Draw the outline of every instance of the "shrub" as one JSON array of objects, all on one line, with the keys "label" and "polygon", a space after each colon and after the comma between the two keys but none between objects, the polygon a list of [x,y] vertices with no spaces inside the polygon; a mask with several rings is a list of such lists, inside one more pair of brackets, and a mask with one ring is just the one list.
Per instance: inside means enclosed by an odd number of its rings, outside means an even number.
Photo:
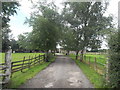
[{"label": "shrub", "polygon": [[108,45],[109,47],[109,53],[108,68],[108,86],[114,88],[120,88],[120,32],[119,32],[117,33],[116,33],[110,36]]},{"label": "shrub", "polygon": [[46,60],[46,62],[48,62],[54,57],[52,53],[47,53],[45,54]]},{"label": "shrub", "polygon": [[48,59],[52,59],[54,56],[52,53],[48,53]]}]

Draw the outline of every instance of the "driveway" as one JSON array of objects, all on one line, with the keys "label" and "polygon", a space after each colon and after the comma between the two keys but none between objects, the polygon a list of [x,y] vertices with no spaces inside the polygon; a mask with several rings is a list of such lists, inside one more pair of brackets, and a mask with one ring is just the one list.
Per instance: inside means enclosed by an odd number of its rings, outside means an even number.
[{"label": "driveway", "polygon": [[66,56],[60,55],[58,55],[54,63],[53,63],[47,67],[47,68],[40,72],[35,76],[31,79],[29,80],[24,84],[19,87],[21,88],[93,88],[93,86],[86,77],[81,70],[75,63],[73,60]]}]

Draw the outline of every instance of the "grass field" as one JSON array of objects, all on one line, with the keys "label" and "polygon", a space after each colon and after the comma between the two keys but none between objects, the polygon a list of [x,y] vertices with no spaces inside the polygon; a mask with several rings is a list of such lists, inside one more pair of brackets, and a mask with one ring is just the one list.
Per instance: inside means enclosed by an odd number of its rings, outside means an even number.
[{"label": "grass field", "polygon": [[[52,58],[48,61],[50,62],[43,62],[37,65],[30,68],[31,69],[26,68],[28,69],[24,69],[24,73],[23,73],[19,71],[12,74],[12,77],[10,82],[8,86],[7,84],[7,88],[17,88],[22,84],[26,82],[26,81],[34,76],[39,72],[45,68],[51,63],[55,60],[55,57]],[[18,61],[23,60],[24,56],[27,58],[29,58],[29,55],[31,57],[35,57],[35,55],[38,56],[38,55],[42,55],[45,53],[12,53],[12,61]],[[3,58],[5,55],[6,54],[2,53],[2,62],[4,62],[4,58]]]},{"label": "grass field", "polygon": [[102,55],[90,54],[87,54],[83,55],[87,57],[86,58],[87,62],[88,61],[90,56],[90,61],[93,62],[95,62],[95,56],[96,58],[96,63],[98,64],[102,64],[100,65],[104,64],[102,65],[106,64],[107,56],[106,55]]},{"label": "grass field", "polygon": [[[85,54],[84,57],[85,55],[84,60],[84,61],[87,65],[88,63],[90,67],[91,66],[94,70],[97,70],[95,71],[102,75],[106,74],[105,73],[107,60],[107,55],[103,54],[105,55],[101,54]],[[95,59],[96,57],[96,61],[95,63]],[[90,58],[90,63],[89,61]]]},{"label": "grass field", "polygon": [[73,59],[83,72],[94,86],[96,88],[102,88],[103,86],[103,80],[104,82],[103,76],[99,74],[94,70],[86,64],[82,62],[79,61],[81,60],[75,60],[75,55],[71,54],[73,55],[69,55],[69,57]]},{"label": "grass field", "polygon": [[[28,56],[32,57],[35,57],[35,55],[38,56],[39,55],[43,55],[45,53],[12,53],[12,61],[18,61],[23,60],[24,56],[26,59],[30,57]],[[2,56],[2,61],[0,63],[4,63],[5,59],[5,53],[1,53],[3,54],[1,55],[0,56]]]},{"label": "grass field", "polygon": [[25,82],[33,77],[38,73],[47,67],[50,63],[54,62],[55,58],[55,57],[51,59],[50,62],[44,62],[31,68],[30,69],[25,71],[24,69],[24,71],[26,72],[22,73],[20,71],[13,74],[9,85],[8,84],[7,88],[17,88],[21,85],[25,83]]}]

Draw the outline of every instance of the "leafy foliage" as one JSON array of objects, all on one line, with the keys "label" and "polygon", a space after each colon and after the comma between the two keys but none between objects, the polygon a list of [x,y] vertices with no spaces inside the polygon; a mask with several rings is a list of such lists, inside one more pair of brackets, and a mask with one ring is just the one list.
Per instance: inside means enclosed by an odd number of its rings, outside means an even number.
[{"label": "leafy foliage", "polygon": [[[100,2],[78,2],[80,3],[76,2],[65,2],[64,4],[65,6],[62,13],[64,15],[62,15],[64,19],[64,22],[68,24],[64,24],[67,26],[71,28],[71,30],[72,28],[74,33],[75,39],[74,37],[76,52],[76,56],[77,56],[79,51],[81,50],[82,55],[83,57],[83,53],[84,49],[90,47],[88,48],[96,49],[100,47],[100,42],[101,44],[100,37],[104,36],[103,35],[103,33],[100,33],[105,30],[109,30],[109,27],[110,29],[112,25],[111,24],[112,19],[111,17],[107,17],[103,16],[104,13],[106,9],[107,4],[103,4]],[[83,59],[81,56],[81,60]]]},{"label": "leafy foliage", "polygon": [[10,20],[10,16],[15,15],[13,14],[17,13],[16,8],[17,10],[19,5],[20,6],[18,2],[2,2],[2,10],[0,16],[2,19],[2,31],[1,29],[2,33],[2,37],[1,35],[2,41],[2,48],[3,52],[7,50],[9,45],[10,45],[9,37],[9,33],[12,31],[9,29],[9,24],[8,24]]},{"label": "leafy foliage", "polygon": [[13,51],[18,51],[16,50],[20,49],[19,45],[15,39],[11,39],[10,42],[11,47]]},{"label": "leafy foliage", "polygon": [[18,37],[18,41],[17,42],[20,48],[26,50],[31,50],[32,49],[32,45],[31,38],[32,40],[31,35],[31,33],[22,33],[24,34],[20,34]]},{"label": "leafy foliage", "polygon": [[10,16],[14,15],[16,13],[17,15],[16,8],[17,10],[19,5],[20,6],[18,2],[2,2],[2,10],[1,14],[2,20],[2,27],[4,27],[8,26],[8,22],[10,21]]},{"label": "leafy foliage", "polygon": [[[29,24],[33,29],[31,33],[29,33],[27,37],[23,37],[24,39],[22,40],[27,42],[27,46],[29,45],[31,46],[27,48],[30,48],[40,50],[46,52],[46,57],[49,58],[48,52],[50,51],[48,50],[55,51],[56,49],[56,47],[59,41],[60,35],[61,34],[60,27],[61,29],[60,18],[59,20],[60,16],[58,12],[57,13],[57,8],[55,4],[53,2],[51,3],[46,4],[45,2],[37,2],[39,3],[37,7],[37,4],[35,8],[38,9],[33,13],[32,14],[30,18],[26,20],[26,23],[30,23]],[[23,47],[26,45],[22,45],[22,42],[21,45]],[[42,13],[39,13],[40,12]]]},{"label": "leafy foliage", "polygon": [[117,33],[112,34],[109,40],[109,49],[110,47],[109,51],[109,55],[108,68],[108,78],[109,82],[108,83],[109,87],[116,88],[120,88],[120,31]]},{"label": "leafy foliage", "polygon": [[2,49],[4,53],[5,51],[6,50],[7,50],[10,44],[9,37],[9,33],[12,31],[7,27],[6,27],[2,29]]},{"label": "leafy foliage", "polygon": [[54,50],[56,48],[58,37],[59,36],[58,33],[58,29],[55,25],[54,27],[54,24],[47,19],[41,16],[37,17],[35,20],[34,18],[33,29],[32,34],[32,38],[33,38],[35,39],[31,41],[33,41],[33,44],[37,49],[45,51]]},{"label": "leafy foliage", "polygon": [[62,40],[60,44],[64,49],[65,50],[69,51],[67,52],[74,50],[75,48],[75,46],[74,41],[75,43],[74,39],[75,37],[73,32],[70,28],[66,27],[64,27],[63,30],[62,36]]}]

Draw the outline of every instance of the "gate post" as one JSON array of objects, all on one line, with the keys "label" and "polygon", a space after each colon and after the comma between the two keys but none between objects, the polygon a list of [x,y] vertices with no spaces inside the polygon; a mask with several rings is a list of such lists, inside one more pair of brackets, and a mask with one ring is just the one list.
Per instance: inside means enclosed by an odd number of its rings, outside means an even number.
[{"label": "gate post", "polygon": [[12,50],[10,46],[9,49],[5,54],[5,63],[6,67],[4,80],[3,81],[4,83],[8,83],[10,79],[11,75],[11,62],[12,56],[11,58],[12,52]]}]

